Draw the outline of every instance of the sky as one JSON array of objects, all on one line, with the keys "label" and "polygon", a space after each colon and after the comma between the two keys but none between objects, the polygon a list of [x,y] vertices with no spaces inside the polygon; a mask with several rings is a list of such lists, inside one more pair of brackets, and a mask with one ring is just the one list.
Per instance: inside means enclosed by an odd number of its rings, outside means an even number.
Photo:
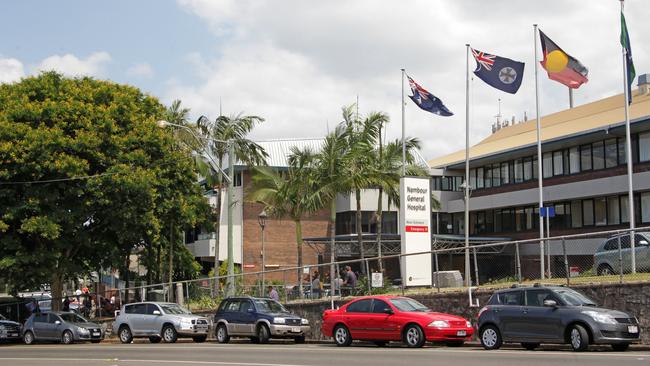
[{"label": "sky", "polygon": [[[569,55],[579,59],[589,70],[589,81],[573,93],[576,106],[623,92],[619,0],[393,0],[271,0],[118,0],[110,1],[70,0],[24,0],[5,3],[0,14],[0,83],[11,83],[44,70],[55,70],[70,76],[89,76],[133,85],[169,104],[177,98],[190,109],[192,120],[203,114],[214,119],[220,114],[242,114],[262,116],[266,120],[250,134],[256,140],[322,137],[341,121],[341,107],[357,102],[361,116],[374,111],[386,112],[391,120],[386,132],[388,140],[401,138],[402,68],[423,87],[442,100],[455,116],[445,118],[422,111],[406,98],[406,135],[420,138],[424,157],[430,159],[465,148],[465,83],[467,64],[465,43],[486,52],[526,63],[521,89],[514,95],[496,90],[475,77],[470,83],[470,140],[473,144],[490,135],[500,104],[502,117],[509,120],[535,117],[534,50],[534,23]],[[626,0],[625,11],[637,74],[650,73],[650,5],[647,0]],[[547,78],[545,71],[539,68],[540,115],[547,115],[568,108],[568,88]],[[476,67],[473,59],[469,60],[470,71]]]}]

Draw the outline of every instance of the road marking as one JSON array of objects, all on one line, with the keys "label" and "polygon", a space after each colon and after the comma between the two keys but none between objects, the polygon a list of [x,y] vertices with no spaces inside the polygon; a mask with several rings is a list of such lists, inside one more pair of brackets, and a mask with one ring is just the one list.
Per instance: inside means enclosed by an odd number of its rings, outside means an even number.
[{"label": "road marking", "polygon": [[[229,365],[252,366],[308,366],[306,365],[289,364],[275,363],[257,363],[235,362],[207,361],[170,360],[155,360],[133,359],[121,359],[117,362],[134,363],[146,363],[189,364],[214,365]],[[116,361],[115,359],[100,359],[78,358],[30,358],[24,357],[26,358],[0,358],[0,360],[13,361],[43,361],[47,362],[58,361]]]}]

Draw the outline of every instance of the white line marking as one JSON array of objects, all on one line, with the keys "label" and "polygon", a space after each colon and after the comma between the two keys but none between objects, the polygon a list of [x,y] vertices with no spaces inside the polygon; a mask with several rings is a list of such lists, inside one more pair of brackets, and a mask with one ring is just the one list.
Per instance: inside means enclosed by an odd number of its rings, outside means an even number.
[{"label": "white line marking", "polygon": [[[207,361],[170,360],[155,360],[133,359],[121,359],[117,362],[134,363],[151,363],[192,364],[215,365],[230,365],[253,366],[308,366],[306,365],[287,364],[277,363],[257,363],[235,362]],[[115,361],[115,359],[100,359],[78,358],[0,358],[0,360],[15,361],[42,361],[46,362],[59,361]]]}]

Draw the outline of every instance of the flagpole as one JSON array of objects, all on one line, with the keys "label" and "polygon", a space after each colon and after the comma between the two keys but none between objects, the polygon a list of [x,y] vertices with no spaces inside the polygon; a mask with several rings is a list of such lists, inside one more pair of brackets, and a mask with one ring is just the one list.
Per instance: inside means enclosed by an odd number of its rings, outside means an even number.
[{"label": "flagpole", "polygon": [[402,86],[402,100],[401,98],[402,108],[402,176],[406,176],[406,158],[405,135],[405,112],[404,89],[404,82],[405,70],[406,69],[402,68],[402,78],[401,82]]},{"label": "flagpole", "polygon": [[465,173],[464,196],[465,205],[464,216],[465,255],[465,271],[464,275],[465,279],[465,286],[467,287],[471,286],[470,271],[469,231],[469,200],[470,196],[469,192],[470,188],[469,183],[469,138],[470,132],[469,128],[470,124],[469,109],[469,59],[470,45],[466,43],[466,137],[465,160]]},{"label": "flagpole", "polygon": [[545,266],[544,249],[544,223],[542,214],[543,204],[543,184],[542,161],[541,136],[540,116],[539,99],[538,65],[538,60],[537,39],[538,35],[537,24],[533,24],[534,28],[534,50],[535,60],[534,64],[535,76],[535,90],[536,112],[537,145],[538,165],[538,179],[539,201],[539,236],[540,240],[539,244],[540,254],[540,279],[544,279]]},{"label": "flagpole", "polygon": [[[628,187],[628,207],[629,211],[628,215],[629,219],[631,256],[631,272],[636,274],[636,263],[634,234],[635,224],[633,190],[633,167],[631,141],[629,110],[629,101],[628,76],[627,53],[627,48],[622,46],[622,54],[624,70],[624,108],[626,132],[626,153],[627,165]],[[624,5],[624,0],[620,0],[621,8],[621,14],[623,17]],[[629,38],[627,34],[627,27],[625,24],[626,40],[626,46]]]},{"label": "flagpole", "polygon": [[569,96],[569,107],[571,108],[575,107],[574,106],[573,89],[569,87],[568,86]]}]

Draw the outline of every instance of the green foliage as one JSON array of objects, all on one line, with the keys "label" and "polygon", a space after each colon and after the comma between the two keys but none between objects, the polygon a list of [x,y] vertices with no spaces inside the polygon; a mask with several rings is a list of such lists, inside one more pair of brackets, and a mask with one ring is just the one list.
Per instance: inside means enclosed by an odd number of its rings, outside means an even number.
[{"label": "green foliage", "polygon": [[137,247],[149,249],[145,263],[149,269],[155,267],[153,251],[168,243],[168,233],[174,233],[176,244],[174,248],[183,268],[176,268],[183,276],[191,274],[193,267],[180,240],[182,229],[204,223],[210,211],[209,206],[195,182],[195,174],[190,153],[178,147],[171,132],[157,128],[156,121],[164,116],[165,108],[157,100],[133,87],[89,78],[66,78],[54,72],[46,72],[17,83],[0,85],[0,228],[1,278],[10,283],[13,291],[52,282],[54,293],[63,279],[82,276],[101,267],[124,267],[126,256]]}]

